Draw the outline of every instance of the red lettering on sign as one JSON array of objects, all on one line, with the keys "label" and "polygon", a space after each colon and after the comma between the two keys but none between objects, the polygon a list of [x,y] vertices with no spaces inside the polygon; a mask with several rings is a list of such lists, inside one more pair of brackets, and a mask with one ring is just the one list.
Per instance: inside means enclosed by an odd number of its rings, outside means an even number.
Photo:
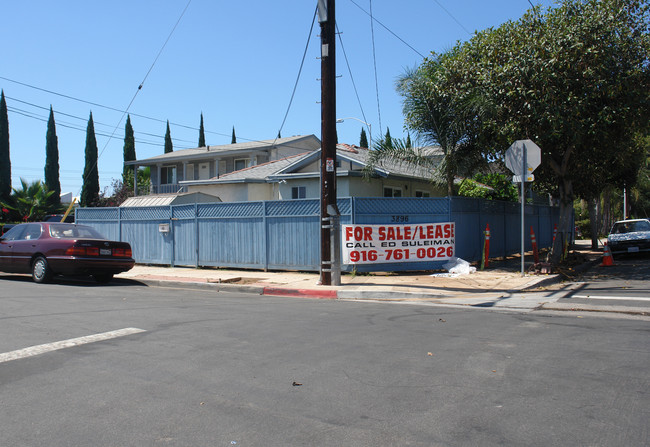
[{"label": "red lettering on sign", "polygon": [[361,241],[367,241],[372,240],[372,235],[373,231],[372,227],[367,227],[357,226],[353,227],[349,226],[345,228],[345,242],[352,240],[356,242]]},{"label": "red lettering on sign", "polygon": [[453,226],[449,224],[448,224],[444,226],[444,237],[447,238],[453,237]]}]

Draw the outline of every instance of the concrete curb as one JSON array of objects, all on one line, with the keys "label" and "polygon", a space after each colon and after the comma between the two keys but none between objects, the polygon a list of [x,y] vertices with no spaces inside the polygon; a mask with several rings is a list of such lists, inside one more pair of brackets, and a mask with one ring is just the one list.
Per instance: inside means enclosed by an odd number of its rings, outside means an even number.
[{"label": "concrete curb", "polygon": [[196,290],[209,290],[215,292],[237,292],[264,295],[264,286],[237,285],[221,283],[216,283],[201,281],[175,280],[145,279],[135,278],[128,278],[129,281],[134,281],[149,286],[155,287],[182,288]]},{"label": "concrete curb", "polygon": [[[215,292],[235,292],[269,296],[300,297],[305,298],[334,300],[338,299],[351,300],[394,301],[413,301],[451,299],[455,298],[456,294],[437,291],[425,292],[416,292],[393,290],[354,290],[295,288],[279,286],[251,285],[215,282],[200,278],[141,278],[137,277],[128,278],[128,280],[155,287],[182,288],[197,290],[207,290]],[[505,293],[509,294],[528,291],[545,287],[562,281],[561,275],[556,274],[534,277],[522,286],[507,290],[494,291],[490,290],[476,290],[475,294],[490,293]],[[576,267],[576,272],[582,272],[599,263],[599,258]]]},{"label": "concrete curb", "polygon": [[574,312],[592,312],[615,313],[620,313],[644,316],[650,316],[650,312],[648,308],[633,307],[629,307],[606,305],[600,306],[596,305],[552,302],[554,303],[547,303],[541,306],[540,309],[544,310]]},{"label": "concrete curb", "polygon": [[339,291],[335,290],[300,289],[273,287],[264,287],[262,295],[278,296],[301,297],[323,299],[339,299],[338,295]]},{"label": "concrete curb", "polygon": [[454,296],[449,294],[433,293],[403,292],[395,291],[365,291],[361,290],[353,291],[349,291],[339,290],[337,295],[338,299],[357,300],[371,300],[382,301],[418,299],[435,299],[450,298]]}]

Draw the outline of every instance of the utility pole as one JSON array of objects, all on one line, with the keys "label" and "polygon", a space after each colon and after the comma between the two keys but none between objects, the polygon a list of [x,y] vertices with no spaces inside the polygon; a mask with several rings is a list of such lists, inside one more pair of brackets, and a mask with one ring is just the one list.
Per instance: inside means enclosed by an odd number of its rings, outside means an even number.
[{"label": "utility pole", "polygon": [[336,208],[336,81],[335,40],[336,36],[335,19],[335,0],[318,0],[318,11],[321,30],[321,143],[321,203],[320,207],[321,225],[321,255],[320,278],[322,285],[332,285],[332,247],[330,238],[332,227],[328,212],[328,204]]}]

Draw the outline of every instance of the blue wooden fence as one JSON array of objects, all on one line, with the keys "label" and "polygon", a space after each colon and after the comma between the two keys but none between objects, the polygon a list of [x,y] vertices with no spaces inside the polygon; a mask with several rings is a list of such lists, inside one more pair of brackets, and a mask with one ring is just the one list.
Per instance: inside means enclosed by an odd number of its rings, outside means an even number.
[{"label": "blue wooden fence", "polygon": [[[318,271],[320,260],[319,199],[278,201],[238,202],[133,208],[80,208],[76,210],[76,222],[90,225],[109,238],[130,242],[137,263],[179,266],[207,266],[237,268],[306,271]],[[342,224],[375,224],[456,222],[456,256],[469,261],[479,261],[482,252],[484,231],[489,222],[491,233],[490,257],[499,257],[520,252],[521,206],[516,203],[454,197],[450,198],[344,198],[337,200]],[[559,221],[559,208],[536,205],[525,206],[526,250],[531,249],[531,242],[528,234],[532,225],[539,247],[549,247],[552,242],[554,224]],[[426,270],[442,268],[443,261],[357,265],[357,271],[388,271]],[[350,270],[352,266],[343,266],[343,270]]]}]

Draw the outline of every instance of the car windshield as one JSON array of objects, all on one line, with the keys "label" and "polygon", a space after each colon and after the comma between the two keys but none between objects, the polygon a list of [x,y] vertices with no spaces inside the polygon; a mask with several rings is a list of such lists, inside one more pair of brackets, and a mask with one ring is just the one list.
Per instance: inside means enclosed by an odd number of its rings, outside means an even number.
[{"label": "car windshield", "polygon": [[76,238],[99,239],[105,239],[105,237],[91,227],[82,225],[59,223],[56,224],[50,224],[49,229],[51,237],[58,238]]},{"label": "car windshield", "polygon": [[646,221],[637,221],[633,222],[620,222],[616,223],[612,229],[612,234],[621,234],[633,232],[650,231],[650,222]]}]

